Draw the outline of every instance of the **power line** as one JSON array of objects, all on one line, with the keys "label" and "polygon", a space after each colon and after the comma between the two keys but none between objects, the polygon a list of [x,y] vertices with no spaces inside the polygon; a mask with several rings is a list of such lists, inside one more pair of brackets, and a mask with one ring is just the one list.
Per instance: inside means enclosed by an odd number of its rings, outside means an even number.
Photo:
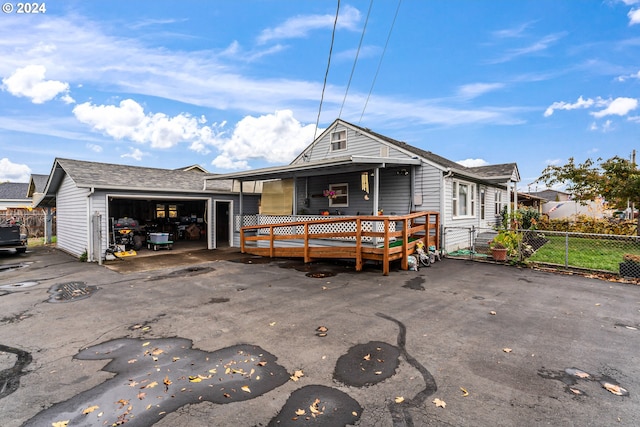
[{"label": "power line", "polygon": [[384,58],[391,35],[398,15],[402,0],[399,0],[391,27],[389,31],[387,39],[376,71],[374,78],[363,109],[358,124],[362,121],[362,118],[366,109],[372,92],[375,85],[376,80],[381,67],[382,62]]},{"label": "power line", "polygon": [[361,36],[360,40],[354,61],[350,76],[341,107],[338,117],[340,119],[343,109],[354,73],[363,41],[371,11],[372,10],[373,0],[371,0]]},{"label": "power line", "polygon": [[[332,53],[336,30],[339,12],[340,6],[340,0],[338,0],[336,13],[334,21],[330,47],[326,70],[324,78],[323,86],[315,128],[313,141],[315,142],[317,134],[322,107],[324,95],[326,87],[327,79],[330,67]],[[309,154],[311,154],[313,147],[312,146]]]}]

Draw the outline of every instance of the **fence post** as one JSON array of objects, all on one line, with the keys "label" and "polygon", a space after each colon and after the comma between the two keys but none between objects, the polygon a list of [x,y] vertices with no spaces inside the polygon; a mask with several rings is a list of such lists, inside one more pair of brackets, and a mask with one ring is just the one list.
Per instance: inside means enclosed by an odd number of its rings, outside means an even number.
[{"label": "fence post", "polygon": [[567,232],[565,232],[565,268],[568,268],[569,260],[568,262],[569,246],[569,233]]}]

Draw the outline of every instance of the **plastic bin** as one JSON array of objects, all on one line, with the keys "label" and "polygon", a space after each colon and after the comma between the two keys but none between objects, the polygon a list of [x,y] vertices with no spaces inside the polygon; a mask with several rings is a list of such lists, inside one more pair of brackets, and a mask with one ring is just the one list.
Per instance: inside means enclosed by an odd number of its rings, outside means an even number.
[{"label": "plastic bin", "polygon": [[156,243],[168,243],[169,239],[169,233],[150,233],[150,238],[151,242]]}]

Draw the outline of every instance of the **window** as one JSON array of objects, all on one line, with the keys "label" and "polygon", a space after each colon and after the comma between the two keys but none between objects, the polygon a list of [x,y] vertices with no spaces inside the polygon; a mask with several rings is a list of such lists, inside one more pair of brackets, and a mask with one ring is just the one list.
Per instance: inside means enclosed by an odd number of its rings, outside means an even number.
[{"label": "window", "polygon": [[485,193],[485,189],[481,189],[480,192],[480,217],[483,221],[485,219],[486,201]]},{"label": "window", "polygon": [[341,184],[333,184],[329,185],[329,190],[335,192],[335,196],[329,199],[329,207],[349,207],[348,198],[348,184],[344,183]]},{"label": "window", "polygon": [[495,215],[500,215],[502,211],[502,191],[500,190],[496,190],[495,195]]},{"label": "window", "polygon": [[347,148],[346,143],[347,145],[346,134],[346,130],[342,130],[335,132],[331,133],[331,151],[344,150]]},{"label": "window", "polygon": [[166,217],[165,212],[165,205],[163,204],[157,204],[156,207],[156,218],[164,218]]},{"label": "window", "polygon": [[455,217],[471,217],[475,215],[475,184],[466,183],[455,181],[453,183],[452,205],[453,215]]}]

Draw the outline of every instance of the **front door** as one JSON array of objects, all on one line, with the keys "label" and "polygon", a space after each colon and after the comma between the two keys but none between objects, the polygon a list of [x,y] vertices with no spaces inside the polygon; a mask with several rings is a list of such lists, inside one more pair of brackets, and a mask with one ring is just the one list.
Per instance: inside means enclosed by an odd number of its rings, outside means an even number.
[{"label": "front door", "polygon": [[231,202],[227,201],[215,201],[215,238],[216,248],[230,247],[230,233],[231,221],[230,223],[231,215]]}]

